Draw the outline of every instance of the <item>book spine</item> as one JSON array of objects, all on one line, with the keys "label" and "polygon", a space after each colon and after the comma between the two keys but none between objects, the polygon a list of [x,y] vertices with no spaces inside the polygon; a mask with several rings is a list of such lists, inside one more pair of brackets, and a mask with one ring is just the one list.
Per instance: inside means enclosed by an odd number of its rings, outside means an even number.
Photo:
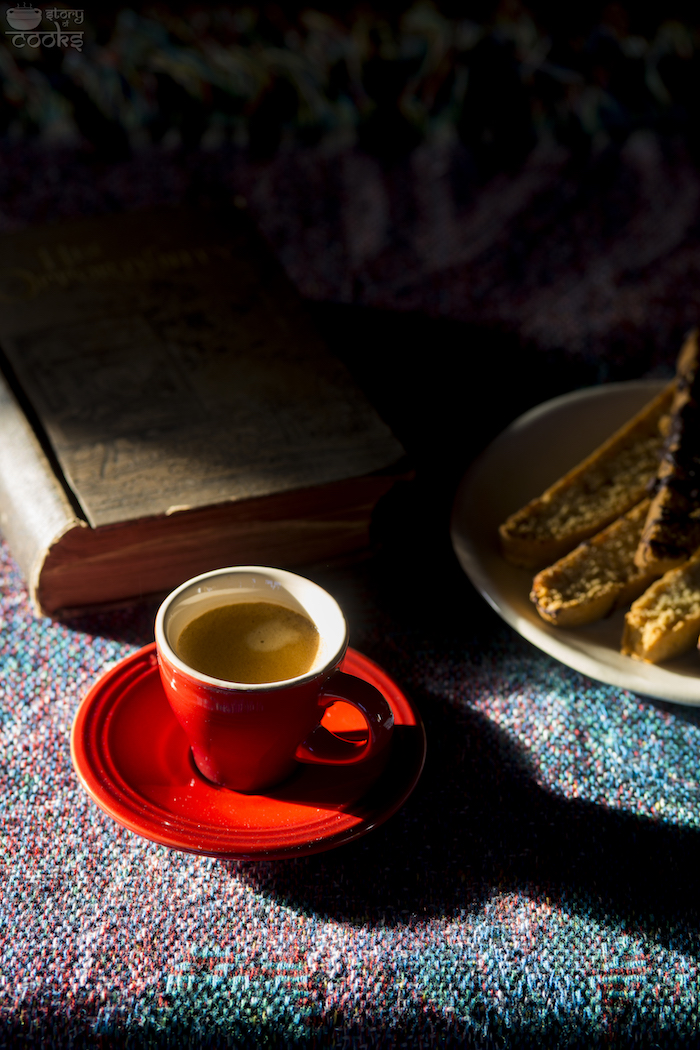
[{"label": "book spine", "polygon": [[88,527],[76,515],[34,431],[2,375],[0,375],[0,530],[25,577],[31,602],[37,612],[44,615],[38,597],[42,568],[51,547],[72,529]]}]

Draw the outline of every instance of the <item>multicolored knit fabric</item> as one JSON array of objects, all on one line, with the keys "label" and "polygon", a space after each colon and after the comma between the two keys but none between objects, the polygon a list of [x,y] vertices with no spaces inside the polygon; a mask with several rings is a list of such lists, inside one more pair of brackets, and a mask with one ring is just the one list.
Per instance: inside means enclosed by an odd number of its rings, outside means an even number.
[{"label": "multicolored knit fabric", "polygon": [[422,780],[399,814],[364,838],[330,853],[278,862],[229,862],[168,851],[119,827],[82,791],[70,762],[69,733],[78,704],[98,674],[151,637],[152,608],[103,615],[63,625],[33,617],[21,578],[3,547],[0,652],[1,799],[0,1046],[335,1047],[666,1047],[698,1045],[700,918],[697,892],[700,848],[698,712],[657,703],[590,681],[530,647],[491,613],[445,553],[438,582],[402,572],[389,551],[352,570],[331,570],[316,576],[347,608],[353,644],[385,666],[417,703],[427,726],[430,753]]}]

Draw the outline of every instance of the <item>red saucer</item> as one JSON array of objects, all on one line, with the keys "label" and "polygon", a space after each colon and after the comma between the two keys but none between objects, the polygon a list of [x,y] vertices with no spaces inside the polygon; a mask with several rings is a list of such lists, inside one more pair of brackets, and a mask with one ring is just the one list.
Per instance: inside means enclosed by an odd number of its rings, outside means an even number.
[{"label": "red saucer", "polygon": [[[143,837],[178,850],[231,859],[275,859],[324,851],[362,836],[396,812],[414,789],[424,765],[426,742],[421,718],[397,685],[377,664],[350,648],[341,669],[365,679],[381,690],[395,714],[395,727],[388,757],[382,756],[382,766],[374,763],[343,767],[300,765],[298,771],[275,791],[265,795],[246,795],[209,783],[195,768],[184,732],[173,715],[161,687],[154,643],[127,657],[98,680],[83,701],[75,717],[71,739],[72,759],[80,780],[95,802],[119,823]],[[351,739],[365,726],[360,714],[341,701],[329,708],[322,724],[332,732]]]}]

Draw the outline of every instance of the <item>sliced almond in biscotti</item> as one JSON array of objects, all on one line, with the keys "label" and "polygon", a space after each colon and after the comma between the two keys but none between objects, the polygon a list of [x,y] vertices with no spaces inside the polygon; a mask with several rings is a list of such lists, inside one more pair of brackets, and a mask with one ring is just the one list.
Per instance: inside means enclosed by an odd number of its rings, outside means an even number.
[{"label": "sliced almond in biscotti", "polygon": [[675,385],[671,384],[589,456],[535,499],[509,517],[499,530],[502,554],[510,563],[527,568],[540,568],[550,564],[605,527],[645,498],[647,486],[655,476],[664,435],[664,422],[672,402]]},{"label": "sliced almond in biscotti", "polygon": [[676,375],[676,390],[671,409],[669,428],[658,469],[654,495],[635,559],[639,567],[657,571],[659,575],[682,564],[700,544],[700,343],[697,330],[693,330],[685,341],[678,359]]},{"label": "sliced almond in biscotti", "polygon": [[658,663],[680,654],[694,645],[700,634],[700,549],[681,566],[666,573],[646,590],[632,605],[626,616],[621,649],[622,653],[650,663]]},{"label": "sliced almond in biscotti", "polygon": [[641,570],[634,564],[634,556],[647,515],[650,500],[646,499],[593,537],[535,576],[530,597],[542,619],[559,627],[573,627],[592,622],[603,617],[616,608],[627,604],[639,595],[651,584],[658,574]]}]

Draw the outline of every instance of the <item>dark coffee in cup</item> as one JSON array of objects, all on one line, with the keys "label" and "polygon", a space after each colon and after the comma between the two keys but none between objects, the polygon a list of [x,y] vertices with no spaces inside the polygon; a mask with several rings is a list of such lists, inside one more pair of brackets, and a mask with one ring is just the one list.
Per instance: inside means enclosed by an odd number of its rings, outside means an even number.
[{"label": "dark coffee in cup", "polygon": [[[341,767],[372,761],[384,753],[391,740],[394,718],[389,701],[370,683],[341,670],[348,642],[347,624],[335,599],[311,580],[279,568],[262,566],[234,566],[210,571],[183,583],[166,598],[156,615],[155,638],[163,691],[191,746],[194,763],[202,775],[214,783],[245,793],[260,793],[278,785],[294,773],[300,763]],[[365,745],[340,739],[322,725],[325,709],[340,700],[355,707],[368,727]]]},{"label": "dark coffee in cup", "polygon": [[316,626],[305,615],[275,603],[256,601],[222,605],[208,610],[190,621],[181,632],[175,646],[177,654],[188,666],[205,675],[225,681],[245,683],[272,683],[294,678],[306,673],[312,666],[318,650],[319,636]]}]

